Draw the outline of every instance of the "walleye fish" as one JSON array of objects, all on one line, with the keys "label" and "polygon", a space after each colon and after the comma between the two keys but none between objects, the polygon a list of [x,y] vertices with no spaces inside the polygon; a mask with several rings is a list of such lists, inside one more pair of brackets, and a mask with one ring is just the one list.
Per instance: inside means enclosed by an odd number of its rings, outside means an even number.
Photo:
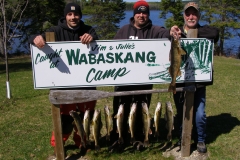
[{"label": "walleye fish", "polygon": [[86,142],[89,146],[91,144],[89,139],[90,131],[90,110],[86,110],[84,114],[83,123],[84,130],[86,134]]},{"label": "walleye fish", "polygon": [[106,106],[104,107],[105,115],[106,129],[107,131],[106,138],[109,142],[110,140],[110,132],[111,132],[113,128],[112,124],[113,125],[112,117],[110,113],[110,110],[108,106]]},{"label": "walleye fish", "polygon": [[95,143],[95,150],[99,150],[100,149],[99,142],[100,135],[100,131],[102,127],[101,116],[101,110],[99,109],[95,109],[92,121],[92,133]]},{"label": "walleye fish", "polygon": [[119,135],[119,139],[118,141],[121,145],[124,141],[123,140],[122,134],[123,130],[123,126],[124,112],[124,106],[125,105],[121,104],[118,109],[118,111],[117,116],[116,114],[114,118],[118,119],[116,120],[117,126],[117,132]]},{"label": "walleye fish", "polygon": [[131,106],[131,107],[128,119],[130,134],[131,132],[131,143],[134,143],[135,142],[135,138],[134,134],[135,128],[136,114],[136,103],[133,103]]},{"label": "walleye fish", "polygon": [[73,118],[78,131],[79,132],[77,132],[81,139],[81,146],[80,144],[79,149],[82,145],[85,149],[86,148],[85,139],[84,139],[86,134],[84,130],[82,121],[80,117],[77,112],[72,110],[72,111],[69,112],[69,113]]},{"label": "walleye fish", "polygon": [[168,131],[167,138],[170,142],[172,139],[172,131],[174,128],[174,122],[173,109],[170,101],[166,102],[166,107],[165,120],[167,121],[166,126],[166,127]]},{"label": "walleye fish", "polygon": [[151,119],[148,108],[147,104],[144,102],[142,104],[142,116],[144,132],[145,137],[144,140],[144,147],[148,147],[149,146],[149,142],[148,135],[151,134],[152,134],[152,132],[150,128],[150,123]]},{"label": "walleye fish", "polygon": [[176,78],[181,75],[180,66],[181,68],[181,56],[186,54],[186,53],[181,47],[180,43],[180,39],[178,35],[176,33],[176,39],[173,35],[171,41],[170,59],[171,64],[169,68],[169,72],[172,79],[168,89],[169,93],[171,90],[175,95],[176,91]]},{"label": "walleye fish", "polygon": [[155,134],[154,136],[157,137],[159,136],[159,126],[161,115],[162,109],[161,104],[159,101],[157,104],[156,110],[155,108],[154,119]]}]

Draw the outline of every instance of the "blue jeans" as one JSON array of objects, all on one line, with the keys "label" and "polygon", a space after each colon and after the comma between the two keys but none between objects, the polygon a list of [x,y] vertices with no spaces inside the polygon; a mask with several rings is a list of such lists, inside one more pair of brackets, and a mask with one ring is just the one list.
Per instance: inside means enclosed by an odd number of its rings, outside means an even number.
[{"label": "blue jeans", "polygon": [[[205,111],[206,95],[206,87],[200,87],[202,88],[197,88],[194,95],[194,99],[193,118],[193,135],[192,135],[194,140],[200,142],[205,142],[206,134],[206,115]],[[176,117],[178,121],[180,124],[180,138],[182,134],[182,126],[183,114],[184,96],[184,92],[177,92],[177,93],[173,95],[177,111]]]}]

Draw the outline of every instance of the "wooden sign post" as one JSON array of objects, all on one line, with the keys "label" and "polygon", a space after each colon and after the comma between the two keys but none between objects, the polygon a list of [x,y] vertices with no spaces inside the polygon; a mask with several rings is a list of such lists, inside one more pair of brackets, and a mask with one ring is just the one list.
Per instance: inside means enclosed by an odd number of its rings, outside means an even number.
[{"label": "wooden sign post", "polygon": [[[55,139],[55,146],[54,150],[57,158],[59,160],[63,160],[65,159],[64,150],[63,142],[62,137],[62,130],[61,121],[60,108],[60,104],[52,104],[52,113],[53,127]],[[49,42],[53,42],[55,41],[55,37],[54,32],[46,32],[46,41]]]},{"label": "wooden sign post", "polygon": [[[181,156],[184,157],[189,157],[190,155],[191,140],[192,126],[193,113],[194,97],[194,92],[190,91],[186,91],[185,93],[185,97],[183,113],[182,133],[181,146]],[[197,38],[198,29],[190,29],[187,34],[187,38]],[[193,83],[186,83],[186,86],[192,86],[195,84]]]}]

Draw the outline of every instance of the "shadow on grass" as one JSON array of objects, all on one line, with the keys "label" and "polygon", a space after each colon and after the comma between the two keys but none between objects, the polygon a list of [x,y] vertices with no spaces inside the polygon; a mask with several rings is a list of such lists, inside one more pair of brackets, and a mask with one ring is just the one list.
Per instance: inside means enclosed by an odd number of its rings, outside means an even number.
[{"label": "shadow on grass", "polygon": [[219,136],[223,134],[227,134],[235,127],[239,125],[240,125],[240,120],[239,122],[238,118],[232,116],[231,114],[227,113],[222,113],[222,114],[214,116],[207,117],[207,134],[206,143],[210,143],[214,142],[217,138]]},{"label": "shadow on grass", "polygon": [[[24,62],[20,63],[16,63],[8,64],[8,68],[9,72],[13,72],[26,71],[32,70],[32,63],[30,62]],[[6,65],[4,64],[0,64],[0,74],[2,74],[6,72]]]}]

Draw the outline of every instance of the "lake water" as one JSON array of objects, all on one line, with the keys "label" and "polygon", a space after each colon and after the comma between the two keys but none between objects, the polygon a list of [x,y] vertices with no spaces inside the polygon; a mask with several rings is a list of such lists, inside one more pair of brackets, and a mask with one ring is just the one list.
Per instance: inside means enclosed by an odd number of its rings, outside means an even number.
[{"label": "lake water", "polygon": [[[240,46],[239,41],[240,37],[239,36],[235,36],[235,37],[227,39],[224,43],[224,47],[225,51],[228,51],[232,54],[235,54],[240,52]],[[152,21],[154,25],[163,26],[165,27],[164,23],[165,21],[165,19],[160,19],[159,17],[160,11],[156,10],[151,10],[150,14],[150,18]],[[133,11],[125,11],[125,19],[122,20],[119,25],[121,28],[124,25],[129,23],[129,19],[133,16]],[[19,47],[18,46],[18,45],[20,42],[18,38],[16,38],[15,40],[14,38],[15,44],[12,45],[13,49],[10,51],[8,52],[13,53],[15,53],[16,49],[18,49],[26,52],[26,49]],[[207,23],[203,21],[200,21],[201,26]],[[87,18],[90,16],[84,16],[84,14],[82,20],[85,21],[83,20]],[[167,16],[168,17],[170,14],[167,15]],[[238,30],[239,31],[240,33],[240,30]],[[225,52],[227,53],[229,52]]]},{"label": "lake water", "polygon": [[[228,51],[233,54],[239,53],[240,46],[239,42],[240,38],[239,36],[235,36],[235,37],[225,40],[224,45],[225,52],[226,51]],[[159,18],[160,12],[161,11],[155,10],[151,10],[150,13],[150,18],[152,21],[152,22],[154,25],[163,26],[165,27],[164,23],[165,21],[165,19]],[[125,19],[122,20],[119,25],[121,28],[124,25],[129,23],[129,19],[133,16],[133,11],[125,11]],[[203,25],[207,24],[206,22],[202,21],[200,21],[200,25]],[[88,18],[88,16],[83,16],[83,21],[86,18]],[[168,14],[167,17],[171,15],[169,14]],[[240,33],[240,30],[239,31]]]}]

